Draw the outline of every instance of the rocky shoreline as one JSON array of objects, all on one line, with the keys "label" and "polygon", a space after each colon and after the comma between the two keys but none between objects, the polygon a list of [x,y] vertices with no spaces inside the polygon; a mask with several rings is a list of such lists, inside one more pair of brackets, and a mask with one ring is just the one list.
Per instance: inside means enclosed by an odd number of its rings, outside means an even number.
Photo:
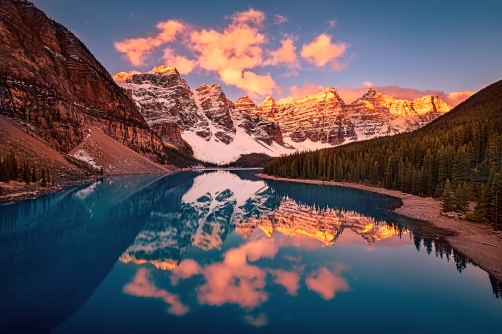
[{"label": "rocky shoreline", "polygon": [[398,214],[411,218],[425,221],[437,227],[445,229],[453,232],[453,236],[446,236],[445,240],[455,249],[467,257],[474,263],[493,276],[498,280],[502,282],[502,232],[495,231],[489,226],[478,224],[463,220],[459,220],[446,217],[440,214],[441,206],[441,202],[432,198],[424,198],[404,193],[397,191],[357,184],[342,182],[279,178],[263,174],[256,174],[257,177],[280,181],[325,185],[347,187],[394,197],[401,199],[404,205],[394,210]]},{"label": "rocky shoreline", "polygon": [[[97,175],[73,181],[69,181],[52,186],[43,187],[39,185],[26,185],[25,183],[16,181],[11,181],[8,183],[10,189],[8,189],[6,194],[4,194],[0,191],[0,205],[7,204],[32,199],[62,191],[69,187],[77,185],[92,183],[93,182],[104,177],[110,177],[124,175],[135,175],[133,174],[115,174],[111,175]],[[173,166],[163,165],[168,171],[164,174],[168,175],[182,170]],[[7,183],[0,182],[0,190],[7,191],[5,185]]]},{"label": "rocky shoreline", "polygon": [[[46,195],[52,194],[63,190],[71,186],[90,183],[94,182],[98,179],[104,177],[100,175],[101,176],[95,176],[76,181],[69,182],[52,186],[42,187],[38,185],[27,185],[21,182],[13,181],[9,182],[10,189],[6,194],[0,195],[0,205],[4,204],[8,204],[25,200],[34,199]],[[0,183],[0,188],[2,188],[5,183]]]}]

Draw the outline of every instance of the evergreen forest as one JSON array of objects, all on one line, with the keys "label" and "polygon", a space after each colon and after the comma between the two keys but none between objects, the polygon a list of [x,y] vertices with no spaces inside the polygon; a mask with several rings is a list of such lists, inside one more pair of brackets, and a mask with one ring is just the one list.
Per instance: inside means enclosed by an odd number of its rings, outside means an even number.
[{"label": "evergreen forest", "polygon": [[0,182],[19,181],[27,184],[34,183],[38,183],[44,187],[51,185],[54,185],[54,178],[45,167],[39,167],[27,160],[23,162],[19,162],[13,150],[6,154],[0,151]]}]

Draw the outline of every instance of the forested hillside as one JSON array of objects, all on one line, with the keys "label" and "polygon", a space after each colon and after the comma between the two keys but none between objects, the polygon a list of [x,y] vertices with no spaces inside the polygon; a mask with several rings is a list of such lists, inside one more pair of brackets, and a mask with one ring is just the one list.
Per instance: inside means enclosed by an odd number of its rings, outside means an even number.
[{"label": "forested hillside", "polygon": [[294,154],[275,159],[265,165],[264,173],[280,177],[328,180],[362,183],[401,191],[421,196],[441,197],[444,201],[444,211],[465,211],[469,200],[477,202],[476,211],[467,218],[477,221],[502,225],[502,81],[498,81],[480,91],[447,114],[419,130],[401,135],[380,138],[312,152]]}]

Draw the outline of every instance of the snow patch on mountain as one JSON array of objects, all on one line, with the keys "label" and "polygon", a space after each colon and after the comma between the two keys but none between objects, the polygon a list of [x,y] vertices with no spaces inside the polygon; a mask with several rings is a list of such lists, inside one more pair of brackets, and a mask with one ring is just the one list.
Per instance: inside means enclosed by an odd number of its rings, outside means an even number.
[{"label": "snow patch on mountain", "polygon": [[273,157],[277,157],[283,154],[289,154],[295,151],[280,145],[274,142],[269,146],[259,141],[255,140],[244,132],[245,131],[237,126],[235,136],[230,144],[226,144],[213,137],[208,141],[201,138],[191,131],[183,132],[182,135],[185,141],[189,143],[193,150],[195,158],[200,160],[218,164],[226,164],[235,161],[243,154],[258,153],[263,153]]}]

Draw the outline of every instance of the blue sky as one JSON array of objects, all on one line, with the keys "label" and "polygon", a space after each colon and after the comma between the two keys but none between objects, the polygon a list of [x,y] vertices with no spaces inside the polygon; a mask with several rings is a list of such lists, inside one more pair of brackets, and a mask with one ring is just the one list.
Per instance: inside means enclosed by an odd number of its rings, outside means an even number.
[{"label": "blue sky", "polygon": [[[269,93],[277,99],[304,93],[317,87],[346,87],[346,94],[350,96],[350,88],[366,89],[370,84],[376,87],[394,86],[422,91],[430,90],[447,92],[476,91],[489,84],[502,79],[502,19],[502,1],[318,1],[314,0],[294,3],[287,1],[258,1],[246,2],[232,1],[141,1],[125,0],[117,1],[33,0],[34,4],[51,17],[75,32],[112,75],[121,71],[149,71],[153,66],[165,63],[164,50],[171,49],[170,57],[182,56],[197,63],[189,73],[184,75],[190,86],[195,87],[204,82],[221,84],[230,99],[234,99],[246,94],[258,101]],[[222,34],[224,30],[242,23],[265,39],[258,46],[262,59],[252,66],[234,69],[244,77],[246,72],[252,73],[248,80],[225,77],[224,64],[214,67],[207,58],[205,66],[201,58],[205,54],[204,44],[187,42],[195,34],[201,35],[205,30]],[[141,64],[131,64],[124,53],[118,52],[114,43],[133,38],[154,38],[160,32],[156,24],[172,20],[181,23],[183,27],[173,40],[154,48]],[[271,56],[288,37],[295,48],[296,63],[272,62]],[[344,52],[339,56],[327,61],[320,56],[322,47],[319,39],[320,35],[329,37],[330,45],[341,47]],[[242,16],[251,11],[264,14],[258,21],[240,22]],[[254,77],[265,78],[259,90],[251,84]],[[311,56],[304,57],[302,50],[310,44]],[[288,20],[278,25],[278,15]],[[270,87],[265,88],[267,79]]]}]

